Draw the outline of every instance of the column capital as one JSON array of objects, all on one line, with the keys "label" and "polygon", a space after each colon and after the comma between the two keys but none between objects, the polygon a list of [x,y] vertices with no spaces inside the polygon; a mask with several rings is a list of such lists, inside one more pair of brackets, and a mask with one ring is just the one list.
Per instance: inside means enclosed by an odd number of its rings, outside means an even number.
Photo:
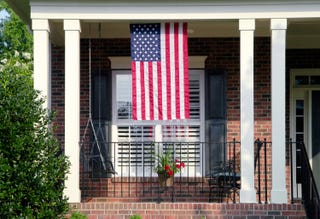
[{"label": "column capital", "polygon": [[46,31],[50,32],[50,28],[48,19],[32,19],[32,29],[35,31]]},{"label": "column capital", "polygon": [[67,31],[77,31],[81,32],[81,27],[80,20],[64,20],[64,30]]},{"label": "column capital", "polygon": [[242,31],[251,30],[251,31],[255,30],[255,19],[240,19],[239,22],[239,30]]},{"label": "column capital", "polygon": [[287,28],[287,19],[271,19],[271,21],[270,26],[271,30],[286,30]]}]

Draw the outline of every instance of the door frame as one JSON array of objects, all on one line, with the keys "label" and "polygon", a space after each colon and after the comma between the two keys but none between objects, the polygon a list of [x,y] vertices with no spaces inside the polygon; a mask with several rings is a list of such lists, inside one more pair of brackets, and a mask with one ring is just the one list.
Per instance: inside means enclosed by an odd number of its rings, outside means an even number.
[{"label": "door frame", "polygon": [[[290,119],[290,137],[294,143],[296,141],[296,100],[304,100],[304,113],[303,117],[304,119],[303,140],[306,146],[306,148],[309,158],[309,162],[312,169],[312,157],[309,155],[312,155],[312,95],[312,91],[316,90],[320,90],[320,85],[313,85],[309,84],[303,85],[297,85],[295,80],[297,76],[316,76],[314,75],[320,76],[320,69],[291,69],[290,72]],[[293,183],[293,194],[292,194],[294,198],[301,198],[301,185],[298,185],[295,183]],[[296,153],[294,153],[296,147],[293,143],[292,148],[292,163],[296,163]],[[292,175],[294,182],[296,181],[296,171],[297,170],[293,169],[293,175]]]}]

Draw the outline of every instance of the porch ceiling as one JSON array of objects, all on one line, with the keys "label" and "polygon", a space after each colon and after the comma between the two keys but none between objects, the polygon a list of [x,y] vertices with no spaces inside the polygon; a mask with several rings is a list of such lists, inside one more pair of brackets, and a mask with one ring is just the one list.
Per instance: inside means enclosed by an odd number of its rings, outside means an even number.
[{"label": "porch ceiling", "polygon": [[[78,8],[71,11],[79,10],[79,13],[87,10],[88,4],[97,6],[94,10],[105,10],[110,6],[119,13],[125,14],[125,11],[117,10],[123,6],[162,6],[169,5],[175,7],[175,10],[180,10],[182,6],[187,6],[187,10],[194,10],[193,4],[204,6],[201,10],[205,10],[207,6],[211,8],[216,15],[217,20],[189,20],[189,38],[206,37],[239,37],[238,23],[238,19],[229,19],[233,17],[246,18],[246,16],[252,16],[257,18],[255,36],[270,36],[270,19],[265,18],[289,17],[288,21],[287,38],[287,48],[320,48],[320,34],[319,1],[315,0],[308,0],[301,2],[301,0],[201,0],[197,1],[191,0],[163,0],[156,3],[151,3],[147,0],[138,0],[134,1],[122,0],[54,0],[5,0],[24,21],[29,25],[31,24],[31,15],[30,4],[35,7],[34,12],[39,20],[50,13],[50,23],[51,39],[55,45],[64,45],[64,37],[63,24],[62,20],[56,20],[55,13],[60,13],[60,9],[64,11],[71,6]],[[82,27],[81,38],[129,38],[129,23],[141,22],[144,20],[133,20],[121,17],[117,19],[107,17],[101,18],[97,17],[90,17],[90,20],[82,20],[81,29]],[[226,13],[231,15],[227,19],[221,15]],[[101,21],[101,33],[99,30],[99,24]],[[101,19],[100,22],[93,19]],[[267,12],[263,8],[268,9]],[[156,20],[151,21],[156,23]],[[251,12],[258,12],[255,14]]]},{"label": "porch ceiling", "polygon": [[[314,19],[309,18],[307,19],[288,19],[287,40],[287,48],[320,48],[320,18]],[[215,20],[211,21],[188,21],[188,33],[190,38],[213,37],[239,37],[240,33],[238,27],[238,20]],[[129,38],[130,36],[129,23],[135,23],[135,21],[97,21],[91,20],[89,21],[82,21],[81,26],[81,38]],[[63,22],[60,20],[52,20],[50,24],[51,36],[54,44],[60,45],[64,45],[64,39]],[[270,19],[258,19],[256,22],[255,36],[260,37],[270,37]]]}]

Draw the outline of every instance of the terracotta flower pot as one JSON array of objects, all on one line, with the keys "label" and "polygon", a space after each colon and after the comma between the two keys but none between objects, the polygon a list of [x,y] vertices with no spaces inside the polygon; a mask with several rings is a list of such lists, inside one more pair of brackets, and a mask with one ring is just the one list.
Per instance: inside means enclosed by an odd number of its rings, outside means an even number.
[{"label": "terracotta flower pot", "polygon": [[173,185],[173,177],[174,177],[173,175],[169,177],[168,178],[166,173],[158,173],[159,184],[161,188],[172,187]]}]

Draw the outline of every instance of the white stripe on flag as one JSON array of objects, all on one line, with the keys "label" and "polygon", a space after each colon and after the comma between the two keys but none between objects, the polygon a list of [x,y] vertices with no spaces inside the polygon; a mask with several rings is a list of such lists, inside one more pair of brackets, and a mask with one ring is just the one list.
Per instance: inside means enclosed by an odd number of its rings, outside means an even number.
[{"label": "white stripe on flag", "polygon": [[137,120],[141,120],[141,111],[142,107],[141,102],[141,93],[140,78],[141,74],[140,76],[140,63],[137,63],[136,66],[136,88],[137,100],[136,98],[137,106]]},{"label": "white stripe on flag", "polygon": [[170,40],[170,46],[169,44],[170,50],[170,70],[171,82],[170,86],[171,90],[171,118],[172,120],[176,119],[176,89],[175,82],[176,84],[175,77],[175,73],[176,69],[175,62],[175,51],[174,44],[175,46],[174,39],[175,36],[174,31],[174,23],[170,23],[170,34],[169,32]]},{"label": "white stripe on flag", "polygon": [[149,83],[149,64],[148,62],[144,62],[144,79],[145,95],[145,109],[144,114],[145,112],[145,118],[146,120],[150,120],[150,101],[149,93],[150,95],[149,88],[150,90]]},{"label": "white stripe on flag", "polygon": [[166,69],[166,53],[165,32],[165,23],[161,23],[161,33],[160,37],[161,49],[161,71],[165,73],[161,73],[162,77],[162,107],[160,110],[162,111],[163,115],[163,120],[167,120],[168,119],[167,112],[167,88],[166,73],[165,75]]},{"label": "white stripe on flag", "polygon": [[179,88],[180,96],[180,109],[177,110],[180,110],[180,119],[185,119],[185,106],[184,102],[185,100],[185,96],[184,91],[185,93],[184,86],[184,61],[183,56],[184,58],[183,49],[183,23],[179,23],[179,33],[178,37],[179,43],[179,50],[178,48],[179,56],[179,78],[180,90]]},{"label": "white stripe on flag", "polygon": [[157,73],[158,71],[157,62],[153,62],[152,65],[153,65],[152,69],[153,69],[152,75],[153,85],[153,92],[154,102],[153,100],[154,108],[154,120],[158,120],[159,119],[158,104],[158,77]]}]

